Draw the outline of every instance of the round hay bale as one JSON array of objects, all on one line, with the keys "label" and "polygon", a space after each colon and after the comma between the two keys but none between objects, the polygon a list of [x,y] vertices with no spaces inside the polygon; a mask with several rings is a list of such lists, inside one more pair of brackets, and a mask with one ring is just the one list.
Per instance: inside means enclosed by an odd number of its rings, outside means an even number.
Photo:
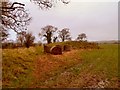
[{"label": "round hay bale", "polygon": [[63,47],[63,51],[70,51],[71,50],[71,46],[69,45],[64,45]]},{"label": "round hay bale", "polygon": [[57,46],[53,46],[50,50],[51,54],[57,55],[61,55],[62,53],[62,47],[59,45],[55,45]]}]

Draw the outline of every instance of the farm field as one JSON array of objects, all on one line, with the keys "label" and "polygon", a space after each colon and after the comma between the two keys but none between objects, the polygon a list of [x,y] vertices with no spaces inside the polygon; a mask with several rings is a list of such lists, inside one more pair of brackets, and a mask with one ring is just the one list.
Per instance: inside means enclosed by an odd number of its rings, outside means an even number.
[{"label": "farm field", "polygon": [[68,52],[64,52],[62,55],[58,55],[44,54],[43,49],[41,46],[31,47],[29,49],[25,48],[13,49],[3,49],[2,52],[2,87],[5,88],[117,88],[118,86],[118,45],[116,44],[100,44],[100,49],[77,49],[77,45],[76,44],[76,48]]}]

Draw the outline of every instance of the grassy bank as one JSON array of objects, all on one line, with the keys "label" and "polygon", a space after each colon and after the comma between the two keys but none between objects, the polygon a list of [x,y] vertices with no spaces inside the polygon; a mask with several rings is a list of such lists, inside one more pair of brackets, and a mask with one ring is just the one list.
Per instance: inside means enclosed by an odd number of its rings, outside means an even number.
[{"label": "grassy bank", "polygon": [[34,60],[35,60],[38,55],[43,53],[42,48],[40,47],[32,47],[28,49],[27,48],[11,49],[6,49],[2,50],[2,68],[3,66],[2,73],[2,77],[3,77],[2,79],[3,87],[27,87],[30,83],[33,78],[31,75],[32,75],[31,73],[34,68],[33,65]]}]

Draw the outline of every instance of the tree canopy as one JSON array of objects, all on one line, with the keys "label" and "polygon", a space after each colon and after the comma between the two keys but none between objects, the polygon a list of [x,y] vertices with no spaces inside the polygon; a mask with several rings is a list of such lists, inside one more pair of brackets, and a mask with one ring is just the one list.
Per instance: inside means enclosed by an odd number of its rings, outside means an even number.
[{"label": "tree canopy", "polygon": [[28,49],[30,45],[32,45],[35,39],[35,36],[31,35],[33,34],[29,32],[28,33],[24,31],[20,32],[22,33],[17,34],[17,40],[18,44],[22,45],[20,46],[24,46],[25,45]]},{"label": "tree canopy", "polygon": [[82,40],[87,38],[86,34],[84,33],[82,33],[78,35],[77,40],[80,41],[81,40],[82,42]]},{"label": "tree canopy", "polygon": [[65,40],[71,40],[71,38],[69,28],[65,28],[60,31],[59,32],[59,36],[61,39],[63,43]]},{"label": "tree canopy", "polygon": [[55,27],[51,25],[48,25],[40,29],[42,30],[39,34],[40,37],[44,37],[45,39],[46,41],[47,39],[47,43],[51,43],[52,41],[52,37],[54,33],[55,31],[56,33],[57,27]]},{"label": "tree canopy", "polygon": [[32,45],[35,39],[35,36],[32,35],[32,33],[27,33],[26,32],[25,37],[24,43],[27,48],[31,47],[29,46]]},{"label": "tree canopy", "polygon": [[4,2],[2,2],[2,8],[1,6],[0,10],[2,13],[1,18],[2,26],[3,30],[6,30],[11,29],[15,31],[17,33],[21,32],[22,31],[27,29],[27,25],[30,23],[31,17],[30,18],[28,11],[27,13],[27,9],[26,11],[24,7],[26,5],[24,4],[16,2],[12,3],[11,3],[8,1]]}]

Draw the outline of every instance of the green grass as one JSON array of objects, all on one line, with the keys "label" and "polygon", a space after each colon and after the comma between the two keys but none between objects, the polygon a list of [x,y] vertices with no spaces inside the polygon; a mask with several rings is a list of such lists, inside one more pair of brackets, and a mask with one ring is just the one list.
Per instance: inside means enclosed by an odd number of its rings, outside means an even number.
[{"label": "green grass", "polygon": [[107,44],[109,45],[102,45],[100,46],[104,49],[100,49],[99,51],[99,49],[88,51],[83,51],[83,53],[80,53],[80,54],[84,61],[87,66],[91,65],[89,64],[93,65],[93,66],[92,70],[96,72],[101,71],[105,72],[107,75],[107,76],[111,78],[112,77],[118,76],[118,45],[112,44],[114,45],[110,44],[112,45]]},{"label": "green grass", "polygon": [[[109,87],[113,88],[117,87],[118,69],[118,45],[116,44],[100,44],[101,49],[77,49],[80,47],[74,42],[66,42],[71,44],[77,50],[73,50],[70,52],[66,52],[62,55],[54,56],[55,55],[45,54],[43,52],[43,48],[39,46],[37,47],[31,47],[28,49],[24,48],[16,49],[4,49],[2,52],[2,60],[3,70],[2,74],[3,78],[3,88],[6,87],[22,87],[20,88],[29,87],[52,87],[56,88],[73,87],[77,87],[81,88],[86,87],[93,87],[97,86],[100,81],[105,81],[106,79],[109,83],[109,84],[103,87]],[[57,43],[56,43],[52,45],[59,44]],[[62,43],[60,44],[64,44],[66,43]]]},{"label": "green grass", "polygon": [[102,74],[100,73],[104,74],[104,78],[108,78],[106,79],[110,80],[111,84],[110,84],[111,86],[109,87],[113,86],[114,86],[114,85],[117,80],[116,79],[115,83],[113,79],[116,78],[118,78],[118,45],[112,44],[105,44],[100,46],[103,48],[99,50],[95,49],[97,50],[85,51],[82,52],[84,53],[80,53],[81,56],[84,61],[82,62],[85,63],[81,66],[80,67],[84,69],[84,70],[89,68],[90,73],[97,74]]}]

